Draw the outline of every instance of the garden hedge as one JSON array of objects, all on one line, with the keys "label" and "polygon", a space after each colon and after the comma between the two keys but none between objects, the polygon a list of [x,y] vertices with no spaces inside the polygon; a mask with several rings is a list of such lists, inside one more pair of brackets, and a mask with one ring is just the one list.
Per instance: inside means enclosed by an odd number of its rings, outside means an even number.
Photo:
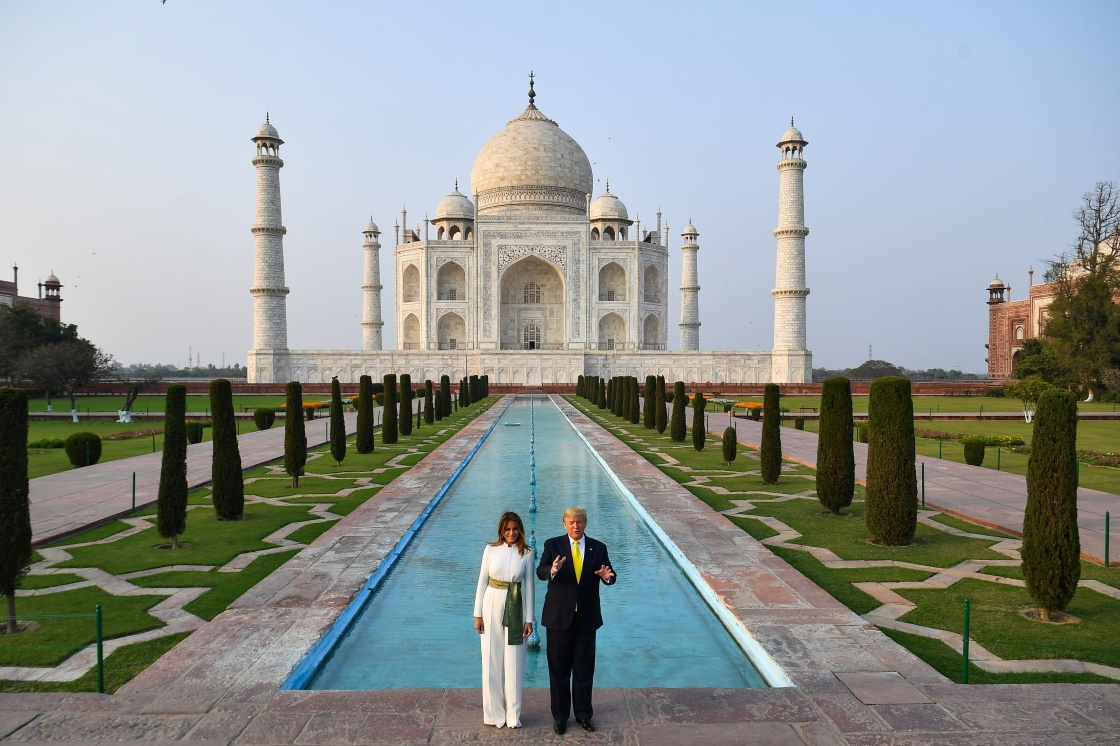
[{"label": "garden hedge", "polygon": [[818,499],[822,506],[834,514],[851,505],[854,493],[855,479],[855,465],[852,432],[853,428],[850,380],[842,376],[826,379],[822,388],[818,438],[816,488]]},{"label": "garden hedge", "polygon": [[71,465],[75,467],[82,467],[97,464],[102,453],[102,442],[100,436],[91,432],[77,432],[66,438],[64,448]]},{"label": "garden hedge", "polygon": [[913,405],[910,380],[899,376],[886,376],[873,381],[870,388],[867,435],[868,443],[865,520],[873,541],[886,546],[903,546],[910,543],[916,530],[917,514],[917,481],[915,469],[915,437],[913,419]]},{"label": "garden hedge", "polygon": [[780,390],[777,384],[770,383],[765,385],[764,394],[760,454],[761,478],[764,484],[774,484],[778,482],[781,471],[782,457],[781,434],[781,414],[779,410],[780,396]]}]

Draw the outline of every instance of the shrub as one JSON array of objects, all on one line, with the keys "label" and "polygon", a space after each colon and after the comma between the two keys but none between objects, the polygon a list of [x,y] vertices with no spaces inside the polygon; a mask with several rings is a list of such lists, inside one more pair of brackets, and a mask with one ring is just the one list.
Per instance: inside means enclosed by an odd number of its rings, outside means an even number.
[{"label": "shrub", "polygon": [[397,417],[398,418],[396,397],[397,389],[397,379],[395,374],[385,374],[383,381],[383,412],[381,436],[383,444],[394,444],[398,441],[399,435]]},{"label": "shrub", "polygon": [[722,454],[724,462],[728,465],[735,461],[737,454],[737,430],[733,427],[729,426],[724,431],[722,441]]},{"label": "shrub", "polygon": [[673,406],[670,434],[671,442],[684,442],[686,435],[686,420],[684,407],[687,405],[687,398],[685,394],[685,389],[683,381],[676,381],[674,385]]},{"label": "shrub", "polygon": [[376,406],[384,407],[384,401],[385,397],[384,392],[379,392],[374,395],[374,402]]},{"label": "shrub", "polygon": [[64,447],[68,458],[73,467],[84,467],[98,463],[102,452],[102,442],[100,436],[91,432],[78,432],[71,435],[66,439]]},{"label": "shrub", "polygon": [[64,440],[59,438],[46,438],[40,440],[28,442],[26,448],[43,449],[57,449],[64,448],[65,444]]},{"label": "shrub", "polygon": [[[286,472],[292,477],[292,488],[298,487],[298,481],[303,472],[307,458],[307,447],[305,421],[297,416],[286,416],[285,421],[285,450],[284,463]],[[286,409],[289,413],[299,411],[302,407],[302,385],[296,381],[288,382],[286,391],[287,401]]]},{"label": "shrub", "polygon": [[179,549],[178,537],[185,531],[187,499],[187,467],[186,463],[187,445],[185,413],[186,405],[186,387],[180,384],[170,384],[167,390],[165,409],[165,427],[159,488],[157,496],[157,528],[161,536],[171,539],[173,548]]},{"label": "shrub", "polygon": [[774,484],[778,482],[780,476],[782,459],[782,452],[780,428],[779,396],[780,390],[777,384],[770,383],[765,386],[764,394],[761,444],[760,445],[761,478],[764,484]]},{"label": "shrub", "polygon": [[816,488],[819,501],[823,507],[835,515],[851,504],[854,495],[855,475],[854,448],[852,438],[853,425],[850,380],[844,377],[834,377],[826,380],[822,386],[818,439]]},{"label": "shrub", "polygon": [[655,384],[656,393],[655,406],[655,428],[659,434],[664,434],[667,425],[666,397],[664,376],[657,376]]},{"label": "shrub", "polygon": [[901,546],[909,544],[915,532],[917,516],[917,480],[915,470],[915,455],[912,398],[910,380],[899,376],[885,376],[872,382],[869,395],[867,476],[865,510],[866,523],[874,542],[889,546]]},{"label": "shrub", "polygon": [[433,410],[434,405],[433,386],[433,382],[426,379],[424,389],[424,420],[425,424],[433,424],[435,420],[435,414]]},{"label": "shrub", "polygon": [[219,521],[240,519],[244,512],[244,484],[230,380],[216,379],[210,383],[209,390],[212,421],[213,456],[212,461],[212,501]]},{"label": "shrub", "polygon": [[647,375],[642,402],[643,426],[648,429],[654,429],[656,425],[656,377],[652,375]]},{"label": "shrub", "polygon": [[868,444],[868,434],[869,436],[868,427],[869,423],[867,421],[855,423],[856,433],[856,440],[861,443]]},{"label": "shrub", "polygon": [[805,427],[805,419],[803,416],[799,416],[794,419],[794,425],[795,429],[804,431]]},{"label": "shrub", "polygon": [[986,396],[994,398],[1005,398],[1005,389],[1001,386],[992,386],[987,389]]},{"label": "shrub", "polygon": [[266,430],[271,428],[274,424],[276,417],[276,413],[274,409],[266,407],[261,407],[254,410],[253,417],[254,422],[258,430]]},{"label": "shrub", "polygon": [[359,392],[356,403],[357,415],[355,446],[357,453],[362,454],[372,453],[375,449],[373,418],[373,388],[371,375],[361,375],[359,381]]},{"label": "shrub", "polygon": [[762,418],[762,408],[751,408],[750,413],[751,419],[756,422],[760,421]]},{"label": "shrub", "polygon": [[706,439],[706,421],[705,410],[707,402],[702,392],[697,392],[693,398],[693,417],[692,438],[694,449],[698,451],[702,451],[705,445]]},{"label": "shrub", "polygon": [[330,411],[330,452],[338,467],[342,461],[345,457],[347,451],[345,422],[339,381],[336,377],[332,377],[332,395]]},{"label": "shrub", "polygon": [[1031,452],[1028,462],[1027,487],[1028,493],[1023,526],[1022,569],[1028,592],[1040,607],[1043,620],[1049,620],[1050,611],[1063,611],[1074,596],[1080,577],[1080,547],[1077,520],[1077,494],[1078,478],[1076,448],[1077,412],[1076,396],[1071,392],[1053,389],[1040,396],[1034,421]]},{"label": "shrub", "polygon": [[186,436],[189,444],[195,444],[200,443],[203,439],[205,424],[203,421],[195,420],[189,420],[185,422]]},{"label": "shrub", "polygon": [[670,392],[666,391],[665,400],[667,404],[674,402],[675,392]]},{"label": "shrub", "polygon": [[400,375],[400,392],[398,422],[399,431],[402,436],[409,436],[412,432],[412,415],[413,409],[412,405],[413,393],[410,374],[404,373]]},{"label": "shrub", "polygon": [[30,515],[27,440],[29,427],[27,395],[24,391],[12,388],[0,388],[0,594],[7,598],[8,633],[15,634],[18,628],[15,616],[15,598],[16,586],[27,571],[32,557],[32,529]]},{"label": "shrub", "polygon": [[976,466],[981,466],[984,460],[985,454],[985,441],[981,438],[967,438],[961,441],[963,445],[965,462],[969,465]]}]

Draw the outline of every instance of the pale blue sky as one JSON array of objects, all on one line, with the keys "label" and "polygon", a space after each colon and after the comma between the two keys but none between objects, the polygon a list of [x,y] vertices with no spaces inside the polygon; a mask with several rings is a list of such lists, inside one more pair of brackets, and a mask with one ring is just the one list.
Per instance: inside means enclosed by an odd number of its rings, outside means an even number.
[{"label": "pale blue sky", "polygon": [[243,361],[251,340],[252,223],[255,180],[250,139],[268,111],[286,144],[281,150],[290,347],[303,349],[360,348],[362,229],[371,214],[381,228],[386,346],[393,345],[392,226],[406,204],[413,226],[459,181],[465,188],[478,149],[526,106],[527,71],[536,70],[539,107],[582,145],[594,165],[597,195],[607,178],[630,212],[650,227],[659,206],[670,226],[670,347],[679,346],[680,231],[691,217],[698,229],[702,349],[769,349],[772,339],[778,140],[793,114],[806,139],[808,338],[816,366],[846,367],[874,356],[908,366],[983,370],[987,325],[986,286],[997,272],[1023,298],[1029,268],[1071,244],[1078,198],[1098,180],[1119,180],[1120,2],[570,3],[268,2],[202,0],[63,2],[4,0],[0,11],[0,277],[17,261],[24,295],[52,269],[64,282],[63,318],[123,362],[185,362],[189,345],[208,363]]}]

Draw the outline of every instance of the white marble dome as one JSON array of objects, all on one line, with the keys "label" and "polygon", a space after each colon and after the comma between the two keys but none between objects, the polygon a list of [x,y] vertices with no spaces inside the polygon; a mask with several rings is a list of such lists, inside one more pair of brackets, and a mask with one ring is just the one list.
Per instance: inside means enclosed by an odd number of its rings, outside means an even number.
[{"label": "white marble dome", "polygon": [[790,126],[783,134],[780,140],[780,143],[791,142],[806,142],[803,137],[801,131],[794,126],[792,117]]},{"label": "white marble dome", "polygon": [[[491,204],[484,195],[495,190],[526,189],[563,190],[572,192],[565,201],[571,206],[586,209],[585,196],[593,190],[593,176],[590,161],[581,146],[552,120],[543,115],[532,103],[528,108],[483,146],[473,164],[471,182],[473,192],[480,195],[480,209]],[[504,205],[522,200],[513,194],[499,200]],[[528,195],[524,201],[540,201],[540,195]]]},{"label": "white marble dome", "polygon": [[435,220],[446,219],[474,219],[475,215],[474,204],[469,198],[459,192],[456,184],[455,190],[441,201],[437,207],[435,215]]},{"label": "white marble dome", "polygon": [[380,233],[379,229],[371,217],[364,230],[364,232],[369,233]]},{"label": "white marble dome", "polygon": [[591,203],[590,212],[590,220],[628,220],[628,214],[625,206],[618,197],[610,193],[608,184],[606,191]]},{"label": "white marble dome", "polygon": [[265,137],[279,139],[278,131],[270,123],[266,121],[266,123],[262,124],[259,129],[256,136],[257,138]]},{"label": "white marble dome", "polygon": [[997,275],[989,285],[990,288],[1001,288],[1006,287],[1004,283]]}]

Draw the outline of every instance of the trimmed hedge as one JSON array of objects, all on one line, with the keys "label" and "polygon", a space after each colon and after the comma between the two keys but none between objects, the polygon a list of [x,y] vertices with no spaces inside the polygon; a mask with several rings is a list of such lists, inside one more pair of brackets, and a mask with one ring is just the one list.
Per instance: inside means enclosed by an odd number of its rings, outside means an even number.
[{"label": "trimmed hedge", "polygon": [[210,383],[209,390],[212,424],[213,453],[212,464],[212,501],[219,521],[240,519],[244,512],[244,482],[230,381],[226,379],[216,379]]},{"label": "trimmed hedge", "polygon": [[71,465],[78,468],[96,464],[99,460],[102,453],[102,442],[100,436],[91,432],[77,432],[66,438],[64,448]]},{"label": "trimmed hedge", "polygon": [[407,436],[411,435],[413,427],[412,420],[412,407],[413,393],[410,374],[404,373],[399,376],[399,403],[398,424],[400,435]]},{"label": "trimmed hedge", "polygon": [[778,482],[781,472],[782,452],[780,428],[781,422],[781,414],[779,410],[780,390],[777,384],[770,383],[765,385],[763,407],[762,433],[760,448],[761,478],[764,484],[774,484]]},{"label": "trimmed hedge", "polygon": [[855,465],[852,435],[853,430],[851,389],[849,379],[842,377],[835,377],[825,380],[822,389],[818,438],[816,488],[818,499],[822,506],[834,515],[850,505],[854,496],[855,476]]},{"label": "trimmed hedge", "polygon": [[449,375],[442,375],[440,381],[440,390],[442,401],[441,410],[443,417],[448,417],[452,412],[452,404],[450,380]]},{"label": "trimmed hedge", "polygon": [[261,407],[254,410],[253,415],[254,423],[258,430],[265,430],[269,429],[274,425],[276,418],[276,413],[274,409],[266,407]]},{"label": "trimmed hedge", "polygon": [[359,381],[359,393],[356,401],[357,419],[355,442],[355,450],[360,454],[374,453],[375,447],[373,416],[373,383],[370,375],[361,375]]},{"label": "trimmed hedge", "polygon": [[[171,539],[173,548],[179,548],[178,538],[185,530],[185,525],[188,489],[186,460],[187,446],[185,414],[186,406],[186,387],[181,384],[170,384],[167,390],[165,410],[164,437],[159,488],[157,496],[157,528],[161,536]],[[294,420],[303,421],[297,416]]]},{"label": "trimmed hedge", "polygon": [[435,420],[434,403],[434,388],[433,383],[430,379],[426,379],[424,387],[424,420],[425,424],[433,424]]},{"label": "trimmed hedge", "polygon": [[685,394],[685,387],[683,381],[676,381],[674,385],[673,404],[670,433],[671,442],[684,442],[686,435],[686,420],[684,407],[687,405],[687,398]]},{"label": "trimmed hedge", "polygon": [[381,437],[383,444],[395,444],[399,439],[397,401],[397,379],[395,374],[385,374],[383,380],[383,411]]},{"label": "trimmed hedge", "polygon": [[722,439],[722,454],[725,464],[729,465],[736,460],[737,455],[737,430],[730,426],[725,429]]},{"label": "trimmed hedge", "polygon": [[330,436],[330,452],[338,467],[342,461],[345,457],[347,449],[344,414],[339,382],[337,377],[332,377],[332,383],[329,432]]},{"label": "trimmed hedge", "polygon": [[692,440],[694,449],[701,452],[704,448],[706,440],[706,418],[705,411],[707,402],[702,392],[698,391],[693,395],[693,415]]},{"label": "trimmed hedge", "polygon": [[[298,487],[298,481],[303,472],[307,458],[307,445],[305,420],[297,416],[285,416],[285,448],[284,463],[286,472],[292,477],[292,488]],[[290,413],[299,411],[302,407],[302,386],[297,380],[287,383],[286,394],[286,411]]]},{"label": "trimmed hedge", "polygon": [[985,456],[985,450],[986,444],[984,440],[980,438],[967,438],[961,441],[963,445],[965,462],[969,465],[974,466],[982,466]]},{"label": "trimmed hedge", "polygon": [[657,376],[655,380],[656,395],[655,404],[655,428],[659,434],[663,434],[666,430],[667,422],[665,380],[664,376]]},{"label": "trimmed hedge", "polygon": [[872,382],[869,395],[867,476],[865,510],[866,524],[874,542],[888,546],[907,546],[914,536],[917,520],[917,481],[915,469],[915,439],[913,423],[913,405],[910,380],[899,376],[886,376]]}]

